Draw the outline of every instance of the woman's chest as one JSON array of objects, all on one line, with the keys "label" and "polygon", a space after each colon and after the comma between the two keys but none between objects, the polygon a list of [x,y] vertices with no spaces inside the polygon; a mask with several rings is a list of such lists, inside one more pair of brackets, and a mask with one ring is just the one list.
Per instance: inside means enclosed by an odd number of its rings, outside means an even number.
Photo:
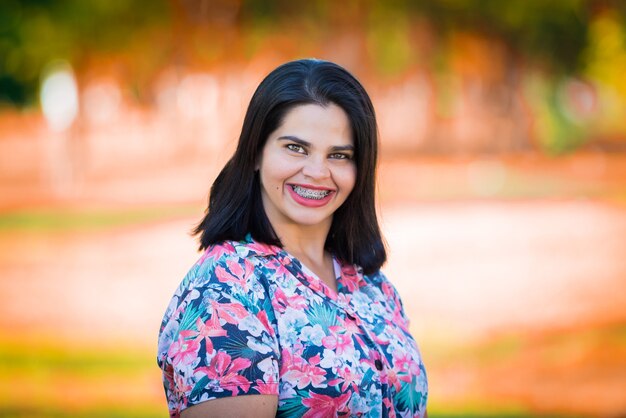
[{"label": "woman's chest", "polygon": [[[385,415],[385,409],[417,411],[419,404],[398,404],[395,394],[405,391],[414,394],[418,392],[418,386],[425,386],[425,374],[423,383],[418,383],[423,372],[423,366],[417,345],[409,333],[406,321],[400,311],[401,307],[378,286],[367,284],[347,292],[340,292],[336,298],[331,298],[319,289],[311,288],[310,283],[288,274],[277,275],[269,287],[280,353],[279,365],[281,410],[286,409],[289,414],[299,415],[293,408],[302,406],[330,408],[328,415],[342,412]],[[425,389],[422,395],[425,403]]]}]

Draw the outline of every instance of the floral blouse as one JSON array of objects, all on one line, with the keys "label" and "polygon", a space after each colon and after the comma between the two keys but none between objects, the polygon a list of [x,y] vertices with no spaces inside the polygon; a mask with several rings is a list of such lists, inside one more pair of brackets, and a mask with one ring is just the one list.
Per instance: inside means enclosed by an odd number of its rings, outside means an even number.
[{"label": "floral blouse", "polygon": [[175,293],[165,314],[159,334],[158,363],[163,372],[163,381],[171,417],[178,417],[183,409],[207,400],[250,394],[270,394],[279,396],[277,417],[332,417],[336,416],[399,417],[423,417],[426,410],[427,394],[427,378],[419,350],[410,334],[399,296],[383,274],[363,275],[359,268],[334,260],[338,291],[334,292],[297,260],[281,248],[257,243],[248,236],[244,242],[229,241],[209,247],[188,273]]}]

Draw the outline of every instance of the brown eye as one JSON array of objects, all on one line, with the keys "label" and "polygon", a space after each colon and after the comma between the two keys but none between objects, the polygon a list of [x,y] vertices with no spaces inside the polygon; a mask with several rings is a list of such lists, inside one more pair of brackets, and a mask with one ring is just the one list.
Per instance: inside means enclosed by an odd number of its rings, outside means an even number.
[{"label": "brown eye", "polygon": [[305,152],[304,148],[300,145],[296,144],[287,144],[286,147],[288,149],[291,151],[299,153],[304,154]]},{"label": "brown eye", "polygon": [[329,155],[329,157],[333,159],[351,159],[351,157],[349,154],[339,153],[334,153]]}]

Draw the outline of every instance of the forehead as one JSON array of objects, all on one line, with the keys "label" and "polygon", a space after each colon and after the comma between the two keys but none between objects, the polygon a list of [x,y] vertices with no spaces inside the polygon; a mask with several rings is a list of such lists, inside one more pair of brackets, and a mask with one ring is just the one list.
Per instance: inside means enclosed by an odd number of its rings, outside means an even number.
[{"label": "forehead", "polygon": [[323,106],[315,104],[307,104],[295,106],[287,111],[283,119],[281,124],[272,136],[277,137],[284,135],[289,135],[294,136],[312,143],[328,143],[331,145],[350,145],[353,143],[352,136],[352,131],[350,121],[345,111],[340,107],[330,102],[328,105]]}]

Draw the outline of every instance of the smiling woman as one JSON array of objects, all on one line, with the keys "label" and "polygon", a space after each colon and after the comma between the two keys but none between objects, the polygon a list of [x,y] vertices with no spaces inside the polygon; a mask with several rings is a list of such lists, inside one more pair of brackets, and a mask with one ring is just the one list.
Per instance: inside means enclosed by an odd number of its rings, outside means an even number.
[{"label": "smiling woman", "polygon": [[206,216],[196,228],[204,253],[179,286],[167,310],[161,326],[158,355],[171,417],[246,416],[324,417],[343,416],[426,416],[427,380],[418,346],[411,336],[400,298],[380,269],[387,258],[375,212],[374,184],[377,153],[377,131],[373,105],[360,83],[344,69],[332,63],[315,60],[300,60],[281,65],[264,79],[253,96],[244,121],[238,147],[213,184]]},{"label": "smiling woman", "polygon": [[275,131],[270,134],[261,154],[258,165],[263,206],[271,224],[278,236],[288,239],[305,228],[308,234],[319,235],[318,239],[325,241],[330,228],[334,212],[344,203],[354,187],[356,176],[356,167],[352,158],[353,143],[350,125],[347,115],[341,108],[333,104],[322,106],[314,104],[296,106],[286,114],[282,123]]}]

